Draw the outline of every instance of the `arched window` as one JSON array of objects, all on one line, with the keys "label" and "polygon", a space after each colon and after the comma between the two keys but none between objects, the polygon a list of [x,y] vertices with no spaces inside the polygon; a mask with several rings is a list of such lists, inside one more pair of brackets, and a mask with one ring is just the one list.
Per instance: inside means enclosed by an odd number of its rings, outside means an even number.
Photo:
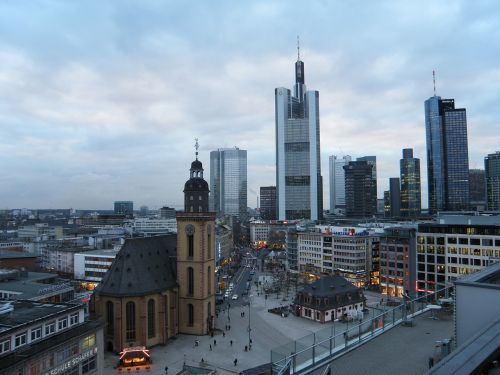
[{"label": "arched window", "polygon": [[211,284],[212,277],[212,273],[210,265],[208,268],[207,280],[208,292],[209,296],[210,295],[212,291],[212,282]]},{"label": "arched window", "polygon": [[135,303],[133,302],[128,302],[126,305],[126,339],[127,341],[131,341],[135,340],[136,336],[136,326],[135,307]]},{"label": "arched window", "polygon": [[192,304],[188,304],[188,326],[193,326],[194,324],[194,306]]},{"label": "arched window", "polygon": [[152,338],[155,337],[155,318],[156,320],[155,313],[155,301],[151,298],[148,302],[148,338]]},{"label": "arched window", "polygon": [[207,252],[207,259],[210,259],[211,257],[211,250],[212,252],[211,246],[212,248],[211,243],[212,245],[211,240],[211,234],[209,231],[208,235]]},{"label": "arched window", "polygon": [[188,293],[189,295],[193,295],[194,293],[194,271],[192,267],[188,267]]},{"label": "arched window", "polygon": [[106,314],[107,330],[107,334],[112,335],[114,334],[114,306],[113,302],[109,301],[107,301],[106,306]]},{"label": "arched window", "polygon": [[194,237],[191,233],[191,235],[188,235],[188,257],[192,258],[194,255]]}]

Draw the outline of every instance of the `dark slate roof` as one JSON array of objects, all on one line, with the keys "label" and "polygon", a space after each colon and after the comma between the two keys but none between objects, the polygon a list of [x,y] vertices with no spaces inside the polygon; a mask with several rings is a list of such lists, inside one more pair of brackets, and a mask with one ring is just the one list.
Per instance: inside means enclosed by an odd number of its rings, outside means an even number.
[{"label": "dark slate roof", "polygon": [[[304,289],[297,294],[294,303],[303,306],[309,307],[320,310],[335,308],[360,302],[366,300],[362,291],[344,278],[337,275],[325,276],[314,282],[304,287]],[[304,295],[313,297],[311,303],[305,303]]]},{"label": "dark slate roof", "polygon": [[208,184],[203,178],[197,177],[193,177],[195,178],[190,178],[187,182],[186,180],[185,186],[183,192],[194,191],[208,191]]},{"label": "dark slate roof", "polygon": [[171,235],[126,239],[125,243],[120,251],[117,255],[110,269],[96,289],[97,295],[103,295],[120,297],[125,296],[142,296],[167,290],[177,286],[176,277],[176,234]]}]

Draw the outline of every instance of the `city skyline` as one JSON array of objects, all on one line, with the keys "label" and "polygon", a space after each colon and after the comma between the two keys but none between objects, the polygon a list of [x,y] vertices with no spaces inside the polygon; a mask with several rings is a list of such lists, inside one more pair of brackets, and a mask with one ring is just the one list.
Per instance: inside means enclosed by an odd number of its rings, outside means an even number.
[{"label": "city skyline", "polygon": [[421,2],[414,4],[387,2],[348,4],[261,2],[234,5],[228,2],[193,5],[146,3],[60,3],[40,1],[27,4],[7,3],[0,4],[0,157],[1,163],[0,208],[41,208],[112,209],[115,200],[132,200],[137,207],[183,206],[181,187],[194,154],[194,138],[200,138],[200,160],[208,167],[210,150],[234,146],[248,150],[248,202],[253,206],[261,186],[275,185],[274,87],[293,85],[294,77],[290,66],[296,61],[295,36],[301,35],[301,59],[306,63],[309,86],[320,92],[321,140],[321,167],[323,171],[323,207],[329,207],[329,185],[326,178],[328,155],[377,156],[378,199],[388,187],[388,178],[399,175],[400,149],[414,148],[414,157],[421,159],[422,208],[428,207],[423,102],[433,94],[432,71],[436,70],[437,96],[455,98],[459,107],[467,108],[469,168],[484,168],[484,157],[499,150],[499,108],[493,104],[500,100],[497,40],[500,6],[486,2]]}]

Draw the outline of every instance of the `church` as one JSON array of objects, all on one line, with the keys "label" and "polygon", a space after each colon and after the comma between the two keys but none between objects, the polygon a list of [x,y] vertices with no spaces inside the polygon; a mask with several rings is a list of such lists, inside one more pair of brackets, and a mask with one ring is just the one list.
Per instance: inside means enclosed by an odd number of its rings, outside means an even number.
[{"label": "church", "polygon": [[209,212],[209,191],[208,184],[203,177],[203,168],[196,151],[196,160],[191,163],[190,176],[184,187],[184,212],[177,213],[177,234],[152,237],[127,239],[108,272],[95,290],[90,310],[104,323],[104,342],[108,351],[120,352],[124,347],[143,346],[149,347],[159,344],[164,344],[171,338],[178,334],[207,335],[214,327],[215,305],[215,286],[214,282],[215,262],[215,213]]}]

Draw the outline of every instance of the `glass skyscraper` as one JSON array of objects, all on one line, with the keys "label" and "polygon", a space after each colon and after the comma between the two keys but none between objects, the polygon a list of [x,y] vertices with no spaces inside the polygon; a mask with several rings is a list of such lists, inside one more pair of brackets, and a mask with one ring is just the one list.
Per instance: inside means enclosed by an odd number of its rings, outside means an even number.
[{"label": "glass skyscraper", "polygon": [[485,164],[486,189],[487,199],[487,204],[488,210],[493,211],[500,211],[500,151],[495,152],[497,153],[487,155],[484,162]]},{"label": "glass skyscraper", "polygon": [[295,75],[296,81],[293,96],[289,89],[281,87],[275,89],[275,120],[276,142],[276,176],[277,198],[277,211],[279,220],[303,218],[317,220],[322,218],[323,205],[322,194],[322,183],[320,155],[319,91],[306,91],[304,75],[304,64],[299,58],[295,64]]},{"label": "glass skyscraper", "polygon": [[367,163],[367,161],[352,161],[343,167],[345,172],[346,213],[346,216],[351,217],[357,217],[362,218],[371,217],[376,214],[376,207],[373,206],[373,196],[374,192],[373,185],[373,177],[372,172],[373,166]]},{"label": "glass skyscraper", "polygon": [[268,186],[266,187],[260,187],[260,215],[261,219],[268,220],[276,220],[276,186]]},{"label": "glass skyscraper", "polygon": [[455,108],[454,99],[442,99],[438,96],[434,96],[425,101],[425,118],[426,130],[429,210],[431,214],[440,211],[452,211],[467,210],[469,206],[469,171],[466,112],[465,108]]},{"label": "glass skyscraper", "polygon": [[421,190],[420,167],[420,159],[413,157],[413,149],[409,148],[410,149],[403,149],[403,157],[400,161],[401,202],[401,216],[406,217],[418,217],[421,213]]},{"label": "glass skyscraper", "polygon": [[348,154],[340,159],[334,155],[329,156],[329,176],[330,198],[330,211],[332,214],[335,209],[345,209],[345,173],[343,167],[352,159]]},{"label": "glass skyscraper", "polygon": [[376,160],[376,156],[362,156],[364,157],[359,157],[355,160],[360,161],[365,161],[370,165],[372,166],[372,190],[373,188],[372,197],[372,211],[376,213],[377,211],[377,173]]},{"label": "glass skyscraper", "polygon": [[218,216],[228,215],[235,216],[241,219],[245,218],[247,211],[247,151],[236,147],[232,148],[223,148],[210,152],[210,188],[211,192],[209,201],[210,205],[210,211],[216,212]]}]

